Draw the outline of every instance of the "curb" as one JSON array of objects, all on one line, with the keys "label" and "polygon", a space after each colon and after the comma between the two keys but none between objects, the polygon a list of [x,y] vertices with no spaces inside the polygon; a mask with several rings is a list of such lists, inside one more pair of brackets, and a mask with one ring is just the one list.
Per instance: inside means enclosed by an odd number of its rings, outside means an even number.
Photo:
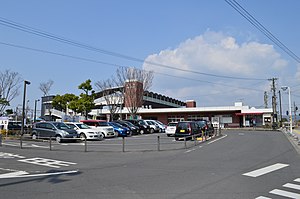
[{"label": "curb", "polygon": [[297,135],[293,134],[292,134],[288,132],[284,129],[280,129],[280,130],[287,138],[293,146],[297,152],[299,155],[300,153],[300,141]]}]

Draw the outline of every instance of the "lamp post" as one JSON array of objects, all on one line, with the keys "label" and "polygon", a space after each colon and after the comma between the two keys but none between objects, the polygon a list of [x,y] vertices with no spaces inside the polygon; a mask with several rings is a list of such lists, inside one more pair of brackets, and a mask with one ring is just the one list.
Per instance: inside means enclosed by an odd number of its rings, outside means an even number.
[{"label": "lamp post", "polygon": [[29,85],[30,83],[30,82],[25,80],[24,83],[24,89],[23,98],[22,113],[22,122],[21,131],[21,135],[25,134],[24,133],[24,127],[25,113],[25,107],[26,93],[26,85]]},{"label": "lamp post", "polygon": [[36,110],[37,102],[41,101],[39,100],[41,99],[36,99],[38,100],[35,100],[34,113],[34,124],[36,121]]},{"label": "lamp post", "polygon": [[291,100],[290,87],[286,86],[282,86],[281,88],[283,91],[288,90],[289,102],[289,115],[290,129],[290,133],[292,133],[292,117],[291,104]]}]

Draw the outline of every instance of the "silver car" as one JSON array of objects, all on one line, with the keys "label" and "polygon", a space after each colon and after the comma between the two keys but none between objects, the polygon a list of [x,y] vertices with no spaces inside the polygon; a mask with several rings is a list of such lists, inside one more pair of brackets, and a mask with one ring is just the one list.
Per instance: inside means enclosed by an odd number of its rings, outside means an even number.
[{"label": "silver car", "polygon": [[55,138],[57,142],[60,142],[67,139],[74,140],[76,141],[78,137],[77,131],[71,128],[65,124],[61,122],[39,122],[33,125],[33,126],[31,135],[32,139],[44,139]]}]

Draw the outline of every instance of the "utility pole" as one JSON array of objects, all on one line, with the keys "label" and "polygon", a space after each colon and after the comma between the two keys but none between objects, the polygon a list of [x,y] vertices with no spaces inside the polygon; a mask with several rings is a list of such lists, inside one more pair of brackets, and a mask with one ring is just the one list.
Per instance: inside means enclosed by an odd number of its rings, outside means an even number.
[{"label": "utility pole", "polygon": [[278,91],[279,95],[279,100],[280,106],[279,104],[280,108],[280,126],[282,126],[282,104],[281,91],[280,90]]},{"label": "utility pole", "polygon": [[273,119],[273,124],[277,122],[277,110],[276,95],[276,86],[275,81],[279,79],[277,78],[272,78],[267,80],[272,81],[271,88],[272,93],[273,91],[272,101],[273,118],[272,116]]}]

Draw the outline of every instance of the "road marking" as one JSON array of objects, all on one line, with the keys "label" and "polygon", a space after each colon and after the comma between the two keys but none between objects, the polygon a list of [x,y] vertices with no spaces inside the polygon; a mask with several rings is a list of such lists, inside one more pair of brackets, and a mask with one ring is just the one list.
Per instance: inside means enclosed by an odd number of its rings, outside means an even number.
[{"label": "road marking", "polygon": [[262,196],[260,196],[254,199],[272,199],[267,197]]},{"label": "road marking", "polygon": [[18,161],[26,163],[34,164],[37,165],[50,167],[55,168],[60,168],[62,166],[68,166],[77,164],[77,163],[61,161],[57,160],[48,159],[42,158],[40,158],[36,157],[38,158],[34,158],[26,159],[18,160]]},{"label": "road marking", "polygon": [[211,144],[222,139],[226,138],[227,137],[226,133],[224,136],[216,139],[207,143],[207,145]]},{"label": "road marking", "polygon": [[288,164],[284,164],[278,163],[273,165],[272,165],[259,169],[246,173],[245,173],[241,175],[252,177],[258,177],[266,174],[283,168],[289,166]]},{"label": "road marking", "polygon": [[29,174],[28,172],[24,171],[10,172],[12,173],[2,174],[0,175],[0,179],[7,178],[17,178],[34,177],[49,176],[56,175],[69,174],[76,173],[79,171],[77,170],[70,170],[72,171],[57,172],[49,173],[33,174]]},{"label": "road marking", "polygon": [[185,151],[185,153],[189,153],[196,150],[195,148],[193,149],[192,149]]},{"label": "road marking", "polygon": [[23,156],[21,156],[17,154],[8,153],[0,152],[0,158],[26,158]]},{"label": "road marking", "polygon": [[287,183],[283,185],[283,187],[287,187],[288,188],[300,190],[300,185],[289,183]]},{"label": "road marking", "polygon": [[32,147],[41,148],[48,148],[50,147],[43,146],[32,144],[31,145]]},{"label": "road marking", "polygon": [[275,189],[269,192],[269,193],[282,196],[290,198],[299,199],[300,199],[300,194],[295,193],[281,190],[277,189]]},{"label": "road marking", "polygon": [[298,178],[293,181],[297,182],[300,182],[300,178]]}]

